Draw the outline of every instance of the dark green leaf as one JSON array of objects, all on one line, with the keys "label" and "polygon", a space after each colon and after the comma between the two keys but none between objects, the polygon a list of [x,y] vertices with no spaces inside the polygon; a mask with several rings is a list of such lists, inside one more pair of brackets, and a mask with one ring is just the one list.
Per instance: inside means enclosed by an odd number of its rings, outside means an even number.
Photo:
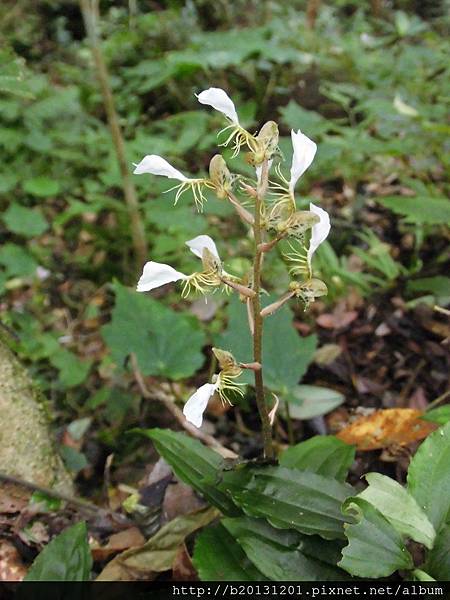
[{"label": "dark green leaf", "polygon": [[60,188],[58,181],[45,176],[42,176],[31,179],[25,180],[23,184],[24,190],[28,193],[38,197],[43,197],[54,196],[59,192]]},{"label": "dark green leaf", "polygon": [[75,354],[64,348],[61,348],[50,357],[51,362],[59,371],[59,380],[64,387],[74,387],[84,382],[88,375],[93,362],[89,361],[84,361],[79,358]]},{"label": "dark green leaf", "polygon": [[150,296],[138,293],[117,283],[114,287],[116,299],[111,322],[102,328],[102,334],[111,351],[113,359],[119,366],[123,366],[127,357],[134,352],[140,368],[143,374],[167,377],[176,380],[190,376],[201,366],[204,360],[201,350],[205,342],[205,336],[193,319],[169,309]]},{"label": "dark green leaf", "polygon": [[153,429],[149,430],[140,430],[141,433],[152,439],[158,452],[170,465],[178,478],[195,489],[226,515],[236,515],[240,512],[233,503],[228,495],[217,487],[223,464],[223,459],[219,454],[206,447],[198,441],[193,439],[182,433],[160,429]]},{"label": "dark green leaf", "polygon": [[380,511],[400,534],[405,535],[418,542],[423,544],[428,548],[432,547],[436,533],[432,525],[415,500],[404,487],[389,477],[378,473],[370,473],[365,476],[369,487],[357,496],[367,501]]},{"label": "dark green leaf", "polygon": [[450,222],[450,202],[447,198],[418,196],[414,197],[393,196],[391,197],[378,198],[377,201],[394,212],[404,217],[407,222],[415,224],[438,224]]},{"label": "dark green leaf", "polygon": [[279,461],[281,466],[287,467],[300,470],[313,472],[326,477],[331,477],[341,481],[345,481],[348,471],[354,460],[355,454],[355,448],[345,443],[333,436],[316,436],[308,440],[286,449],[279,457]]},{"label": "dark green leaf", "polygon": [[[282,467],[246,467],[247,475],[245,479],[240,472],[224,472],[221,488],[229,491],[235,501],[247,515],[255,517],[265,517],[275,528],[294,529],[307,534],[316,534],[326,539],[344,538],[343,525],[345,519],[341,511],[341,503],[354,492],[351,486],[340,483],[334,479],[315,474]],[[238,484],[234,481],[237,475],[239,479]]]},{"label": "dark green leaf", "polygon": [[285,399],[289,404],[289,412],[291,417],[299,419],[310,419],[327,413],[343,403],[345,399],[341,393],[331,389],[310,385],[297,385],[291,389]]},{"label": "dark green leaf", "polygon": [[368,502],[358,497],[348,498],[343,508],[343,512],[356,516],[357,522],[352,524],[348,523],[344,525],[345,533],[349,543],[342,551],[342,560],[337,564],[354,576],[373,578],[387,577],[397,570],[402,569],[412,569],[414,565],[412,559],[403,542],[402,537],[379,511]]},{"label": "dark green leaf", "polygon": [[4,265],[8,276],[13,277],[26,277],[35,275],[38,265],[34,258],[26,249],[12,243],[8,243],[0,246],[0,264]]},{"label": "dark green leaf", "polygon": [[24,207],[17,203],[12,203],[5,212],[2,218],[9,230],[14,233],[28,237],[33,237],[41,235],[48,227],[47,222],[38,209],[32,209]]},{"label": "dark green leaf", "polygon": [[432,549],[428,554],[425,569],[431,575],[437,580],[442,581],[450,581],[450,524],[446,524],[439,531]]},{"label": "dark green leaf", "polygon": [[88,462],[84,454],[71,447],[64,445],[60,447],[60,453],[63,459],[65,464],[70,471],[77,473],[83,469],[88,466]]},{"label": "dark green leaf", "polygon": [[329,129],[331,122],[326,119],[316,112],[315,111],[307,110],[302,107],[293,100],[290,100],[288,105],[280,109],[282,120],[288,127],[296,130],[300,129],[307,135],[315,138]]},{"label": "dark green leaf", "polygon": [[218,523],[217,525],[204,529],[196,539],[193,558],[193,562],[202,581],[261,581],[267,579],[247,557],[239,545],[222,524]]},{"label": "dark green leaf", "polygon": [[407,281],[407,293],[413,293],[428,292],[432,294],[437,298],[441,298],[445,299],[450,297],[450,277],[437,276],[433,277],[430,277]]},{"label": "dark green leaf", "polygon": [[92,559],[87,538],[87,530],[85,522],[80,522],[68,528],[50,542],[36,558],[26,576],[24,581],[88,581],[90,577],[90,573],[92,566]]},{"label": "dark green leaf", "polygon": [[444,425],[450,421],[450,405],[445,405],[428,411],[420,418],[437,423],[441,425]]},{"label": "dark green leaf", "polygon": [[[282,392],[294,387],[300,381],[313,357],[317,343],[317,336],[300,337],[292,325],[292,313],[286,308],[267,318],[264,324],[263,364],[264,368],[265,385],[272,390]],[[252,362],[251,337],[242,333],[248,331],[247,315],[245,307],[237,298],[233,298],[228,307],[228,329],[218,337],[217,343],[219,347],[229,351],[241,362]],[[250,375],[248,381],[251,381]]]},{"label": "dark green leaf", "polygon": [[437,532],[449,516],[450,504],[450,422],[431,434],[419,447],[409,466],[407,479],[408,485],[408,490],[426,514]]},{"label": "dark green leaf", "polygon": [[[284,530],[276,529],[266,522],[260,519],[252,519],[245,517],[240,518],[224,519],[222,523],[239,543],[244,550],[247,556],[257,567],[263,573],[271,580],[280,581],[296,581],[339,580],[345,575],[336,567],[334,568],[317,558],[309,556],[299,548],[303,536],[292,530]],[[320,539],[326,553],[326,546],[331,543]]]}]

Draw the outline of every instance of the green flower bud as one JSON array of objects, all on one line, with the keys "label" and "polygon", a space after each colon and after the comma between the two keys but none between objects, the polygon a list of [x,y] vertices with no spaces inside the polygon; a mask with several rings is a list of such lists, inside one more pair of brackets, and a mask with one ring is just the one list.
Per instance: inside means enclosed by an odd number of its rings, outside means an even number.
[{"label": "green flower bud", "polygon": [[313,278],[300,285],[299,291],[299,295],[307,301],[312,301],[317,298],[328,294],[328,290],[326,285],[323,281]]},{"label": "green flower bud", "polygon": [[215,154],[211,160],[209,166],[209,170],[210,180],[213,184],[218,198],[223,199],[227,197],[228,193],[231,189],[232,180],[232,176],[223,157],[219,154]]},{"label": "green flower bud", "polygon": [[242,371],[233,355],[228,351],[213,347],[212,350],[218,362],[220,370],[226,375],[231,376],[236,376],[240,375]]},{"label": "green flower bud", "polygon": [[246,158],[247,162],[254,166],[258,166],[265,160],[270,160],[272,156],[276,151],[278,147],[279,133],[277,124],[273,121],[269,121],[263,125],[263,126],[255,137],[257,145],[257,149],[255,151],[247,153]]},{"label": "green flower bud", "polygon": [[216,273],[221,270],[221,264],[216,257],[208,248],[204,247],[202,254],[202,258],[201,258],[204,270],[207,274],[211,272]]},{"label": "green flower bud", "polygon": [[320,217],[312,211],[308,211],[297,211],[291,214],[287,217],[280,211],[271,215],[268,221],[268,228],[284,234],[298,238],[302,238],[305,232],[310,229],[320,221]]}]

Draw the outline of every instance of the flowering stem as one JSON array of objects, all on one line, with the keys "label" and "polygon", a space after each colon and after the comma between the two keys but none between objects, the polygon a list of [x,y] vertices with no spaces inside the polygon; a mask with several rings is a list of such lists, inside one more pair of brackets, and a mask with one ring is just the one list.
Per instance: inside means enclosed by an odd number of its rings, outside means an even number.
[{"label": "flowering stem", "polygon": [[[253,267],[253,288],[255,295],[252,299],[254,329],[253,336],[253,352],[254,362],[262,364],[262,352],[263,318],[261,315],[260,292],[261,286],[261,275],[262,253],[260,246],[262,241],[261,222],[261,207],[268,183],[268,163],[266,159],[262,166],[261,176],[258,186],[255,201],[255,209],[253,229],[254,233],[255,253]],[[255,383],[256,401],[262,425],[262,432],[264,444],[264,454],[266,458],[273,458],[274,455],[272,437],[272,431],[264,394],[263,374],[263,370],[254,370]]]}]

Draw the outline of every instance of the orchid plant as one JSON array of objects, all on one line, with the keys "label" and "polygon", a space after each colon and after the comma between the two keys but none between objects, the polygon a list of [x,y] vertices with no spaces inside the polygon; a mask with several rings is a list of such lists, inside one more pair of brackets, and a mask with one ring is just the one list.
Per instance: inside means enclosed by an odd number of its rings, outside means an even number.
[{"label": "orchid plant", "polygon": [[[223,402],[232,403],[233,394],[243,395],[243,384],[238,381],[244,369],[254,370],[256,401],[261,421],[265,455],[268,459],[273,456],[272,433],[271,428],[276,406],[271,411],[265,398],[262,352],[264,320],[293,298],[300,299],[306,307],[317,298],[327,294],[327,285],[313,274],[313,256],[319,246],[328,236],[330,229],[329,215],[325,210],[311,203],[308,210],[297,210],[295,188],[299,179],[312,163],[317,149],[316,144],[300,131],[291,131],[293,153],[289,180],[284,176],[281,169],[281,154],[278,147],[279,132],[276,122],[269,121],[255,134],[248,132],[240,123],[234,103],[223,89],[210,88],[197,95],[198,102],[212,107],[223,114],[227,123],[220,133],[227,132],[227,136],[220,146],[232,146],[234,158],[246,147],[246,161],[255,167],[255,178],[251,180],[231,173],[223,157],[219,153],[210,160],[208,177],[187,177],[159,155],[147,155],[135,166],[134,173],[163,176],[180,182],[168,190],[176,190],[175,203],[190,189],[198,211],[204,210],[208,190],[214,192],[219,199],[229,201],[253,237],[254,252],[252,271],[242,278],[226,272],[214,241],[207,235],[200,235],[185,244],[201,260],[202,268],[197,272],[187,275],[166,264],[150,261],[145,264],[137,286],[137,292],[147,292],[169,283],[182,281],[182,294],[184,298],[192,292],[207,294],[220,290],[238,293],[242,302],[247,305],[249,332],[253,339],[253,362],[249,364],[240,363],[229,351],[213,348],[220,370],[211,380],[197,389],[186,402],[183,412],[186,419],[196,427],[201,427],[204,413],[211,397],[217,393]],[[265,308],[261,307],[261,284],[264,255],[272,250],[281,240],[288,240],[290,252],[284,254],[292,279],[285,293],[277,300]]]}]

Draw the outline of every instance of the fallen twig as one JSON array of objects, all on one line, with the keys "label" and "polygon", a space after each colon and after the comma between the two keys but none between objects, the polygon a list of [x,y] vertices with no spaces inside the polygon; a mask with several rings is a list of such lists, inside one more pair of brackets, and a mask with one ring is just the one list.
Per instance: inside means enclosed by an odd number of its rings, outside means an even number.
[{"label": "fallen twig", "polygon": [[74,497],[55,490],[38,485],[32,482],[8,475],[6,473],[0,472],[0,481],[22,487],[34,492],[36,491],[47,496],[58,499],[87,512],[104,516],[109,516],[121,524],[132,525],[133,523],[125,516],[109,509],[105,509],[89,502],[81,498]]}]

